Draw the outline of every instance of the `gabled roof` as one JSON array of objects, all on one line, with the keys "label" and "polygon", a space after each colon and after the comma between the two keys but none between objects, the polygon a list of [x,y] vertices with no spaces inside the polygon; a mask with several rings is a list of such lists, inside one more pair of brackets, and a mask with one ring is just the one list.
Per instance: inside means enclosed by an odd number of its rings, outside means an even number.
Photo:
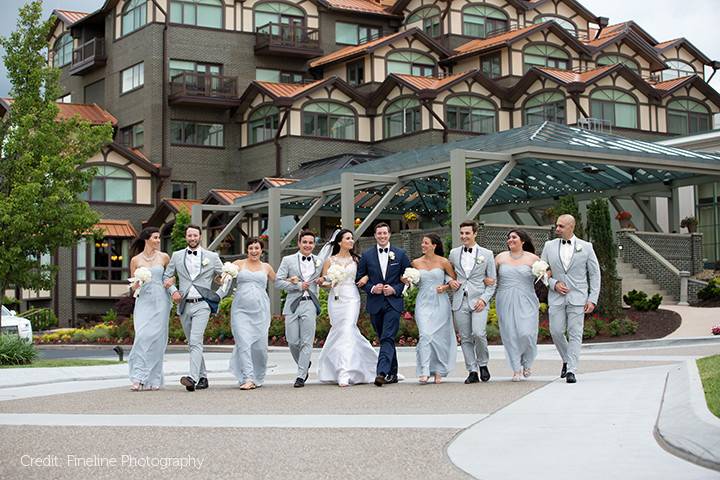
[{"label": "gabled roof", "polygon": [[[57,120],[68,120],[76,116],[94,125],[100,125],[110,123],[113,127],[117,126],[118,121],[115,117],[101,107],[96,104],[57,103],[58,109]],[[11,110],[13,98],[0,98],[0,117],[4,116],[5,113]]]},{"label": "gabled roof", "polygon": [[316,0],[317,3],[331,10],[345,11],[389,17],[397,17],[398,15],[392,12],[390,9],[379,3],[371,0]]},{"label": "gabled roof", "polygon": [[712,60],[685,38],[679,38],[659,43],[654,47],[657,52],[662,53],[671,48],[678,47],[684,47],[693,55],[700,60],[706,65],[712,65]]},{"label": "gabled roof", "polygon": [[[652,46],[656,45],[659,42],[645,30],[633,21],[627,21],[616,24],[608,25],[601,30],[599,38],[606,36],[608,37],[618,33],[621,33],[626,30],[631,30],[639,36],[643,41]],[[598,30],[590,30],[590,37],[594,37],[594,36]]]},{"label": "gabled roof", "polygon": [[52,13],[68,27],[87,16],[90,15],[89,13],[69,10],[65,10],[55,9]]},{"label": "gabled roof", "polygon": [[224,189],[212,189],[205,198],[202,203],[204,204],[215,203],[225,205],[229,205],[233,204],[236,199],[247,195],[251,193],[250,191],[244,191]]},{"label": "gabled roof", "polygon": [[390,152],[375,147],[369,146],[365,152],[357,153],[359,152],[347,153],[301,163],[299,167],[287,175],[293,178],[302,179],[309,178],[326,173],[330,171],[346,168],[390,154]]},{"label": "gabled roof", "polygon": [[188,213],[192,213],[192,206],[194,205],[201,204],[201,201],[196,199],[167,199],[162,199],[162,200],[148,219],[145,225],[159,227],[166,223],[166,222],[170,214],[175,215],[182,209],[186,209]]},{"label": "gabled roof", "polygon": [[720,108],[720,94],[704,81],[699,75],[696,74],[651,84],[660,98],[663,98],[673,94],[679,89],[687,86],[691,86],[698,89],[702,93],[711,101]]},{"label": "gabled roof", "polygon": [[253,99],[259,94],[264,94],[270,97],[277,106],[288,106],[293,104],[296,100],[317,90],[323,88],[333,85],[354,100],[363,105],[366,103],[366,99],[348,84],[343,80],[336,76],[332,76],[327,78],[319,80],[306,84],[290,84],[259,81],[252,81],[240,98],[239,108],[242,112],[248,107]]},{"label": "gabled roof", "polygon": [[103,232],[104,236],[111,237],[132,238],[137,237],[137,232],[129,220],[102,219],[94,226],[94,230],[98,230]]},{"label": "gabled roof", "polygon": [[162,167],[158,164],[152,163],[139,149],[131,148],[116,142],[112,142],[103,148],[116,152],[137,166],[152,174],[162,177],[169,177],[171,169],[167,167]]},{"label": "gabled roof", "polygon": [[271,188],[286,186],[297,182],[300,180],[293,178],[271,177],[264,177],[258,180],[249,182],[253,187],[252,192],[257,192]]},{"label": "gabled roof", "polygon": [[372,52],[377,49],[393,43],[398,40],[411,36],[417,37],[421,42],[427,46],[441,57],[447,57],[452,53],[436,42],[426,34],[417,28],[411,28],[411,29],[384,36],[360,45],[346,47],[324,56],[312,60],[308,63],[310,68],[316,68],[338,62],[348,61],[348,60],[365,55]]},{"label": "gabled roof", "polygon": [[[581,17],[590,22],[598,23],[598,17],[591,12],[579,2],[575,0],[563,0],[563,2],[578,13]],[[523,3],[526,5],[525,10],[535,9],[540,6],[546,3],[551,0],[523,0]]]},{"label": "gabled roof", "polygon": [[649,62],[651,71],[661,70],[666,68],[663,60],[653,46],[643,38],[634,27],[634,22],[627,22],[611,26],[605,29],[598,38],[585,42],[593,53],[597,53],[605,49],[607,46],[621,42],[625,42]]}]

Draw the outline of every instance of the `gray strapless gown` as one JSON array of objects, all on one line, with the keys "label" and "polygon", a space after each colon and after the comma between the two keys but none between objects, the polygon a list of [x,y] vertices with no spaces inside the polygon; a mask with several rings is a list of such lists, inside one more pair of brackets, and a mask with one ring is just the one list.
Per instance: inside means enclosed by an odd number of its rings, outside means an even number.
[{"label": "gray strapless gown", "polygon": [[419,289],[416,299],[415,316],[419,331],[419,340],[416,350],[417,365],[416,370],[418,376],[429,376],[436,373],[446,377],[456,364],[457,350],[457,342],[452,320],[450,300],[447,293],[437,294],[436,287],[445,283],[445,271],[439,268],[428,270],[420,270],[421,279],[418,287]]},{"label": "gray strapless gown", "polygon": [[231,327],[235,343],[229,366],[231,371],[240,384],[251,381],[258,386],[262,385],[266,374],[268,351],[268,334],[271,318],[269,297],[266,290],[267,286],[267,273],[263,270],[255,272],[247,270],[240,270],[236,278],[237,285],[231,309]]},{"label": "gray strapless gown", "polygon": [[135,333],[133,346],[128,358],[129,376],[132,383],[137,382],[143,384],[146,388],[163,386],[163,365],[164,355],[168,341],[169,315],[171,307],[171,301],[170,296],[162,283],[164,268],[160,265],[151,266],[152,280],[142,286],[134,305],[133,320]]},{"label": "gray strapless gown", "polygon": [[524,368],[530,368],[537,355],[537,345],[539,314],[539,302],[534,290],[534,277],[529,265],[517,265],[501,264],[498,273],[498,285],[496,293],[496,309],[498,317],[501,336],[509,364],[513,372],[520,371]]}]

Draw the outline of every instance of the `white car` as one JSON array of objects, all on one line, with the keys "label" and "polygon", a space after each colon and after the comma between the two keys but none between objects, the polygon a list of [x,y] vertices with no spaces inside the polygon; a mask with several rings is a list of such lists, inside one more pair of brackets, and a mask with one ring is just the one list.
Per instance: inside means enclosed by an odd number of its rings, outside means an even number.
[{"label": "white car", "polygon": [[3,305],[0,320],[0,333],[5,334],[16,334],[31,341],[32,341],[32,328],[30,320],[16,316],[16,312],[12,310],[9,310]]}]

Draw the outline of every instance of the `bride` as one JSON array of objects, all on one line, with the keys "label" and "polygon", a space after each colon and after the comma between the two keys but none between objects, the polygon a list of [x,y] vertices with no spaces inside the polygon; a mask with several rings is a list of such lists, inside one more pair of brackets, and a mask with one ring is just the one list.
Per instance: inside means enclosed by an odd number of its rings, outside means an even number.
[{"label": "bride", "polygon": [[333,264],[345,269],[344,279],[331,288],[328,298],[328,309],[331,327],[319,359],[318,374],[319,381],[326,383],[335,383],[342,387],[354,384],[371,383],[374,379],[378,355],[367,339],[363,337],[357,326],[360,307],[359,291],[354,282],[356,276],[358,257],[353,250],[354,242],[352,231],[343,228],[335,234],[331,242],[325,248],[331,247],[330,257],[325,260],[322,275],[317,281],[328,285],[326,277],[329,269]]}]

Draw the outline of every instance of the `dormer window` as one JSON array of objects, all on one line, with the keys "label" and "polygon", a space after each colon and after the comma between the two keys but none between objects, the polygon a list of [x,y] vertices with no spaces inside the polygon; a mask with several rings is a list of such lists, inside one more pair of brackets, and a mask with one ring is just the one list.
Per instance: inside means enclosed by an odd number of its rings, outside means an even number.
[{"label": "dormer window", "polygon": [[559,48],[549,44],[538,44],[528,46],[523,50],[524,62],[524,73],[533,67],[548,67],[566,70],[570,68],[570,59],[568,54]]},{"label": "dormer window", "polygon": [[636,73],[640,75],[640,70],[638,64],[633,60],[629,58],[620,55],[610,54],[605,54],[597,57],[596,63],[598,67],[610,65],[620,64],[624,65]]},{"label": "dormer window", "polygon": [[415,23],[421,22],[423,31],[431,37],[438,37],[441,33],[441,26],[440,22],[441,14],[439,7],[429,6],[431,7],[424,7],[417,10],[409,16],[406,21],[406,26],[409,27]]},{"label": "dormer window", "polygon": [[387,74],[394,73],[429,77],[434,75],[436,70],[435,61],[430,57],[419,52],[405,51],[393,52],[387,55]]},{"label": "dormer window", "polygon": [[535,18],[534,23],[537,24],[543,23],[547,21],[553,21],[555,22],[573,36],[577,36],[577,28],[573,23],[566,19],[557,16],[551,15],[542,15]]},{"label": "dormer window", "polygon": [[53,51],[54,51],[53,58],[53,66],[59,68],[71,63],[72,59],[73,43],[73,39],[71,35],[66,32],[57,39]]},{"label": "dormer window", "polygon": [[466,7],[462,10],[463,26],[463,35],[480,38],[485,38],[495,32],[501,32],[509,30],[509,22],[507,16],[502,10],[484,5],[471,5]]},{"label": "dormer window", "polygon": [[122,13],[122,36],[126,35],[138,29],[146,24],[147,12],[147,5],[146,0],[130,0],[123,6]]},{"label": "dormer window", "polygon": [[661,72],[662,80],[664,81],[682,77],[689,76],[693,75],[697,73],[692,65],[681,60],[669,60],[665,62],[669,68]]}]

